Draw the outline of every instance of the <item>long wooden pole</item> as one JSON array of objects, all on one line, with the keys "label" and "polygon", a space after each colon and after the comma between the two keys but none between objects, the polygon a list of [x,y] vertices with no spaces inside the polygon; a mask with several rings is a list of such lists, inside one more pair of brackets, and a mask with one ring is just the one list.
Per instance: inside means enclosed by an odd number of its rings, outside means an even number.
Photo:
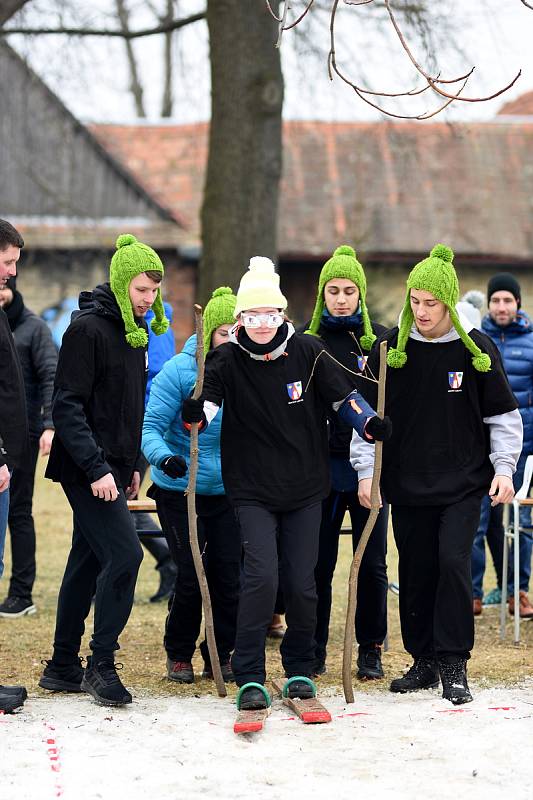
[{"label": "long wooden pole", "polygon": [[[357,604],[357,591],[359,570],[365,549],[376,522],[380,507],[380,485],[383,443],[378,440],[375,444],[375,455],[371,491],[371,507],[368,518],[353,556],[349,578],[348,601],[345,628],[343,658],[343,686],[346,703],[354,703],[354,697],[351,674],[351,667],[354,649],[355,627],[355,619]],[[386,374],[386,364],[387,342],[383,341],[380,346],[380,355],[378,389],[377,414],[381,419],[384,415]]]},{"label": "long wooden pole", "polygon": [[[196,479],[198,467],[198,423],[193,423],[191,427],[190,447],[189,479],[186,491],[189,527],[189,539],[196,573],[201,593],[205,624],[207,645],[216,688],[219,696],[224,698],[227,694],[225,684],[222,676],[214,632],[214,627],[210,595],[198,541],[196,507],[195,503],[196,495]],[[194,305],[197,344],[196,350],[197,370],[197,379],[192,397],[197,400],[202,393],[204,377],[203,320],[201,305]]]}]

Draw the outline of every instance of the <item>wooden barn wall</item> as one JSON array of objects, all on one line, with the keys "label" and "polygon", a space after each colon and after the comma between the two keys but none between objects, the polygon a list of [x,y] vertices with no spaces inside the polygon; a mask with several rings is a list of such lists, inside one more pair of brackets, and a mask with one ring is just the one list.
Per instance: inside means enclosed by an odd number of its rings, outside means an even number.
[{"label": "wooden barn wall", "polygon": [[127,217],[156,217],[157,211],[141,191],[122,174],[102,148],[91,140],[87,132],[62,106],[58,100],[24,65],[11,49],[0,44],[0,106],[3,110],[0,117],[0,216],[7,217],[11,215],[72,216],[80,218]]}]

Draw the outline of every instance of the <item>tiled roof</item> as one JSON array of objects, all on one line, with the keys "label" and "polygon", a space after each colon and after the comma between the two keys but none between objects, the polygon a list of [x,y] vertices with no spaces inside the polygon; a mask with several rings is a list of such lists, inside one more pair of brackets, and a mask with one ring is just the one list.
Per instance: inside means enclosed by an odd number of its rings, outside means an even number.
[{"label": "tiled roof", "polygon": [[499,116],[506,115],[533,116],[533,91],[530,91],[519,96],[518,98],[503,105],[498,113]]},{"label": "tiled roof", "polygon": [[[407,122],[337,123],[292,121],[283,124],[284,144],[279,236],[280,256],[287,258],[322,258],[343,241],[352,242],[365,256],[392,257],[428,251],[437,240],[450,243],[458,254],[499,259],[531,259],[533,252],[533,124],[500,121],[469,124]],[[90,127],[104,146],[127,166],[136,179],[184,224],[186,244],[199,245],[199,216],[207,155],[208,124],[185,125],[97,125]]]}]

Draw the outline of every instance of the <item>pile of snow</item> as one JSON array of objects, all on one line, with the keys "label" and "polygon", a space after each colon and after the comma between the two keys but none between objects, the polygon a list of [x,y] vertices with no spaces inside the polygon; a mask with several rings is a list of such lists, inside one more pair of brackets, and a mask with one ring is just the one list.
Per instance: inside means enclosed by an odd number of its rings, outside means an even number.
[{"label": "pile of snow", "polygon": [[520,687],[473,690],[475,702],[458,708],[444,701],[437,690],[402,696],[381,693],[356,695],[355,704],[346,705],[341,695],[322,696],[334,719],[327,725],[304,725],[276,699],[263,732],[237,737],[232,730],[236,709],[230,700],[213,697],[191,698],[136,698],[130,707],[115,710],[96,705],[87,695],[55,695],[30,699],[16,715],[0,716],[1,800],[50,800],[55,797],[77,800],[179,800],[197,797],[236,800],[258,800],[308,797],[353,800],[358,797],[447,798],[532,800],[533,784],[530,749],[533,714],[533,680]]}]

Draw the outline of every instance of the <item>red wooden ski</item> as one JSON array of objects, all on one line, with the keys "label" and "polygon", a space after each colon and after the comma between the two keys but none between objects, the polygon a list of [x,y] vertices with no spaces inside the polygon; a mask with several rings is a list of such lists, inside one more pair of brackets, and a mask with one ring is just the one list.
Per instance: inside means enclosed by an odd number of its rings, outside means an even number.
[{"label": "red wooden ski", "polygon": [[[316,686],[308,677],[297,677],[291,678],[285,683],[275,680],[271,681],[275,690],[282,698],[284,704],[296,713],[303,723],[307,724],[326,723],[331,722],[331,714],[316,697]],[[313,698],[292,698],[288,696],[288,691],[291,683],[295,681],[303,681],[307,683],[312,687],[314,694]]]},{"label": "red wooden ski", "polygon": [[[271,711],[271,699],[269,694],[265,687],[260,684],[254,683],[249,683],[242,686],[239,691],[236,700],[238,714],[234,724],[234,734],[256,733],[262,730],[265,722]],[[244,691],[250,687],[254,687],[260,690],[264,696],[268,707],[256,709],[240,709],[241,697]]]}]

